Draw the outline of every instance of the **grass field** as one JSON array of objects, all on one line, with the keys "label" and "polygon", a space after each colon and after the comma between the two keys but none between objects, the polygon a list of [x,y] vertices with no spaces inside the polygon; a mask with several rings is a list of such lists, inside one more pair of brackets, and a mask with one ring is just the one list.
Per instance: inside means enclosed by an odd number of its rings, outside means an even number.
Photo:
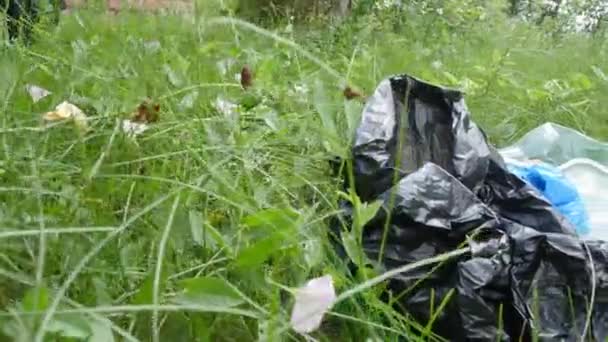
[{"label": "grass field", "polygon": [[[546,121],[561,123],[603,140],[608,136],[608,47],[606,38],[577,35],[553,35],[544,30],[492,16],[456,25],[440,15],[404,19],[398,24],[372,16],[336,27],[314,23],[304,26],[275,23],[276,30],[268,31],[244,22],[203,17],[151,16],[126,12],[113,17],[82,9],[62,18],[58,27],[41,25],[34,46],[2,46],[0,52],[0,300],[1,340],[38,341],[72,341],[92,333],[95,341],[162,341],[202,341],[301,340],[289,327],[292,289],[319,275],[332,274],[338,294],[361,283],[362,279],[349,277],[344,264],[331,253],[326,236],[329,219],[338,213],[337,201],[341,182],[330,173],[329,162],[334,156],[346,156],[363,103],[343,99],[342,90],[347,83],[369,95],[380,80],[392,74],[407,73],[434,83],[463,89],[473,118],[488,134],[492,143],[502,146],[513,142],[526,131]],[[329,313],[322,328],[311,336],[328,341],[396,340],[399,336],[433,340],[428,322],[415,323],[378,300],[378,290],[371,289],[341,302]],[[147,97],[160,104],[160,120],[134,139],[122,133],[121,122]],[[42,125],[42,115],[66,99],[86,111],[91,130],[83,134],[70,121]],[[244,92],[236,77],[245,63],[255,72],[253,87]],[[35,104],[24,89],[29,83],[53,92]]]}]

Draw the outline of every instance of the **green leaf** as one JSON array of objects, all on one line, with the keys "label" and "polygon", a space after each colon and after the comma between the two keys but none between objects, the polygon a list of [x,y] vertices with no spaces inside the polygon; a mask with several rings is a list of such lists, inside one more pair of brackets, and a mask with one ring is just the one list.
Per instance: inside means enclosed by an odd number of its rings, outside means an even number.
[{"label": "green leaf", "polygon": [[69,338],[82,339],[86,339],[92,335],[93,333],[88,321],[87,321],[83,315],[77,314],[72,314],[68,315],[61,315],[52,320],[47,329],[48,332],[55,333],[63,337]]},{"label": "green leaf", "polygon": [[446,71],[444,71],[443,74],[447,79],[452,86],[457,85],[459,82],[458,78],[454,76],[454,75]]},{"label": "green leaf", "polygon": [[323,250],[321,241],[317,238],[313,238],[305,241],[303,247],[304,260],[309,268],[312,268],[320,264],[323,260]]},{"label": "green leaf", "polygon": [[47,309],[49,301],[49,295],[48,290],[45,286],[31,288],[27,291],[23,299],[23,309],[26,311],[42,311]]},{"label": "green leaf", "polygon": [[337,131],[334,118],[333,113],[334,112],[331,107],[331,104],[327,96],[327,92],[322,81],[317,79],[314,86],[313,93],[313,103],[316,110],[320,116],[321,121],[325,130],[333,136],[337,135]]},{"label": "green leaf", "polygon": [[358,244],[358,239],[353,232],[342,232],[341,236],[342,238],[342,242],[346,252],[349,257],[357,266],[362,267],[366,264],[369,263],[368,259],[359,243]]},{"label": "green leaf", "polygon": [[132,303],[138,305],[151,304],[153,300],[153,291],[154,275],[148,275],[140,286],[136,293],[132,299]]},{"label": "green leaf", "polygon": [[297,211],[292,208],[272,208],[259,211],[251,215],[244,217],[242,221],[244,224],[251,228],[271,228],[270,231],[283,230],[283,231],[295,229],[295,225],[300,215]]},{"label": "green leaf", "polygon": [[260,96],[253,93],[247,93],[240,99],[239,104],[247,111],[251,110],[253,109],[262,103],[263,98]]},{"label": "green leaf", "polygon": [[376,216],[383,203],[381,200],[379,200],[369,203],[362,203],[359,209],[359,214],[358,218],[361,229]]},{"label": "green leaf", "polygon": [[239,268],[252,267],[258,266],[264,262],[274,253],[281,248],[283,238],[281,234],[276,234],[276,233],[269,237],[261,240],[242,250],[236,259],[235,266]]},{"label": "green leaf", "polygon": [[224,308],[238,306],[244,302],[243,298],[235,291],[232,288],[226,280],[214,277],[200,277],[196,278],[191,278],[180,281],[180,285],[184,291],[174,300],[178,303],[183,304],[193,304],[207,306]]},{"label": "green leaf", "polygon": [[550,99],[551,95],[547,92],[543,90],[535,88],[531,89],[525,90],[529,98],[530,99],[534,101],[546,101]]},{"label": "green leaf", "polygon": [[193,336],[191,330],[191,321],[186,312],[175,312],[174,313],[170,313],[165,316],[160,333],[160,341],[184,342],[199,341],[203,341],[205,340],[200,340]]},{"label": "green leaf", "polygon": [[198,245],[201,246],[204,244],[203,229],[203,219],[202,215],[199,211],[191,210],[190,209],[189,214],[190,227],[193,241]]},{"label": "green leaf", "polygon": [[212,328],[214,322],[217,317],[213,315],[191,315],[189,319],[190,319],[190,325],[192,330],[192,334],[197,337],[196,341],[203,342],[208,342],[213,341],[212,336],[214,329]]},{"label": "green leaf", "polygon": [[593,83],[586,75],[581,73],[576,73],[573,78],[575,82],[579,89],[586,90],[593,88]]},{"label": "green leaf", "polygon": [[345,99],[344,106],[345,119],[347,128],[345,134],[341,137],[350,141],[355,134],[358,125],[360,120],[363,107],[362,104],[357,101],[346,101]]},{"label": "green leaf", "polygon": [[112,325],[111,321],[105,318],[100,319],[91,319],[88,321],[92,334],[86,342],[113,342],[115,341],[111,326]]},{"label": "green leaf", "polygon": [[[188,210],[185,208],[178,208],[174,214],[169,242],[167,245],[167,249],[166,253],[169,255],[175,252],[183,251],[187,246],[191,246],[192,241],[191,238],[191,234],[189,216]],[[165,227],[167,223],[167,218],[170,212],[170,207],[165,210],[159,210],[159,214],[166,213],[165,217],[155,216],[155,222],[161,227]]]},{"label": "green leaf", "polygon": [[30,337],[25,329],[23,329],[23,325],[19,322],[9,317],[0,317],[0,340],[13,341],[26,341]]},{"label": "green leaf", "polygon": [[119,253],[120,257],[120,264],[119,266],[123,268],[123,271],[140,264],[142,262],[144,262],[144,258],[146,254],[143,251],[147,249],[147,245],[148,243],[146,239],[139,239],[133,241],[126,244],[121,248]]},{"label": "green leaf", "polygon": [[107,290],[107,286],[105,282],[100,278],[96,277],[92,279],[92,280],[96,295],[96,301],[97,305],[109,305],[112,303],[112,299]]},{"label": "green leaf", "polygon": [[210,243],[209,245],[214,249],[216,245],[219,245],[225,250],[227,254],[233,254],[233,249],[232,245],[227,242],[225,238],[217,229],[207,222],[205,222],[204,227],[206,234],[205,238],[207,238]]},{"label": "green leaf", "polygon": [[503,54],[498,50],[493,50],[492,56],[492,60],[493,64],[498,64],[501,60],[503,58]]},{"label": "green leaf", "polygon": [[606,82],[608,82],[608,77],[601,69],[596,66],[591,66],[592,69],[596,76],[602,80]]},{"label": "green leaf", "polygon": [[459,87],[466,93],[471,94],[475,94],[477,90],[481,87],[479,84],[474,81],[470,79],[465,77],[466,78],[463,78],[459,84]]}]

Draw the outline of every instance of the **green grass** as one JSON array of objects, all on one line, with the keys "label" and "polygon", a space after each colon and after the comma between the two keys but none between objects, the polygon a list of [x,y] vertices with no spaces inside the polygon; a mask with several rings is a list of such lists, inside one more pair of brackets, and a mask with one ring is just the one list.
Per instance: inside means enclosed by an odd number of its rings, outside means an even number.
[{"label": "green grass", "polygon": [[[439,16],[402,19],[400,27],[369,16],[337,28],[312,24],[289,31],[282,24],[272,33],[242,22],[125,13],[112,17],[85,10],[63,17],[58,27],[41,26],[36,43],[30,48],[1,46],[0,57],[1,128],[0,132],[0,332],[7,339],[33,340],[42,323],[50,330],[45,339],[65,340],[95,331],[100,342],[111,330],[118,340],[242,341],[300,339],[288,326],[292,299],[288,290],[322,274],[332,274],[338,294],[363,283],[365,276],[349,277],[344,264],[331,252],[326,236],[329,219],[337,214],[339,182],[329,171],[329,160],[336,155],[345,155],[363,105],[341,98],[345,81],[370,94],[380,80],[394,73],[407,73],[435,83],[465,89],[472,116],[487,132],[492,142],[501,146],[513,142],[529,129],[547,121],[565,124],[600,139],[608,137],[608,52],[605,39],[576,36],[551,36],[542,30],[499,18],[451,27]],[[417,323],[385,306],[375,288],[350,296],[333,308],[322,328],[312,336],[320,340],[395,340],[401,335],[414,339],[429,329],[426,322]],[[161,104],[161,119],[133,142],[116,127],[147,96]],[[92,131],[81,136],[68,121],[44,129],[40,117],[64,100],[77,104],[90,115]],[[247,63],[255,72],[254,87],[245,93],[233,76]],[[239,114],[225,115],[212,107],[219,97],[242,105]],[[53,93],[34,105],[23,87],[34,83]],[[223,75],[216,65],[229,58],[235,61]],[[194,298],[182,295],[184,287],[195,292]],[[219,291],[215,297],[195,286]],[[202,285],[188,278],[213,279]]]}]

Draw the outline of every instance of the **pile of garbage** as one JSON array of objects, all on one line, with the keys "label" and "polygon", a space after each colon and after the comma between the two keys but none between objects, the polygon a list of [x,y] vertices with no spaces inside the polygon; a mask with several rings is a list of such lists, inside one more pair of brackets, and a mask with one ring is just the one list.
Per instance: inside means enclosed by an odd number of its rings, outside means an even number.
[{"label": "pile of garbage", "polygon": [[[483,131],[472,121],[462,93],[429,84],[408,75],[399,75],[383,80],[369,99],[363,111],[352,149],[353,174],[356,193],[363,202],[382,201],[382,207],[363,229],[362,246],[369,260],[379,260],[386,271],[454,250],[467,243],[471,246],[470,252],[446,262],[395,275],[389,279],[388,289],[397,309],[402,310],[424,325],[433,319],[433,332],[452,341],[513,341],[537,339],[545,341],[604,340],[608,337],[608,241],[608,223],[601,191],[608,191],[608,146],[567,128],[552,124],[546,124],[532,131],[515,145],[499,150],[489,144]],[[352,203],[345,201],[340,204],[346,213],[341,222],[353,222]],[[344,231],[344,224],[335,224],[332,236],[339,235]],[[338,238],[338,251],[348,260]],[[438,312],[436,307],[446,299],[447,304]]]}]

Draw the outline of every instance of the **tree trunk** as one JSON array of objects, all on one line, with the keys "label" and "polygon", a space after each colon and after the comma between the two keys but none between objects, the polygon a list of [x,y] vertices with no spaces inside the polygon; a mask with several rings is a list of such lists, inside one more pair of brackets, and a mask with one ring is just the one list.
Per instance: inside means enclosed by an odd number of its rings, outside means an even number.
[{"label": "tree trunk", "polygon": [[349,15],[352,9],[352,0],[335,0],[335,1],[333,5],[333,14],[339,18],[343,18]]},{"label": "tree trunk", "polygon": [[509,5],[510,3],[509,9],[509,13],[511,16],[515,16],[519,14],[520,10],[520,1],[518,0],[509,0]]}]

